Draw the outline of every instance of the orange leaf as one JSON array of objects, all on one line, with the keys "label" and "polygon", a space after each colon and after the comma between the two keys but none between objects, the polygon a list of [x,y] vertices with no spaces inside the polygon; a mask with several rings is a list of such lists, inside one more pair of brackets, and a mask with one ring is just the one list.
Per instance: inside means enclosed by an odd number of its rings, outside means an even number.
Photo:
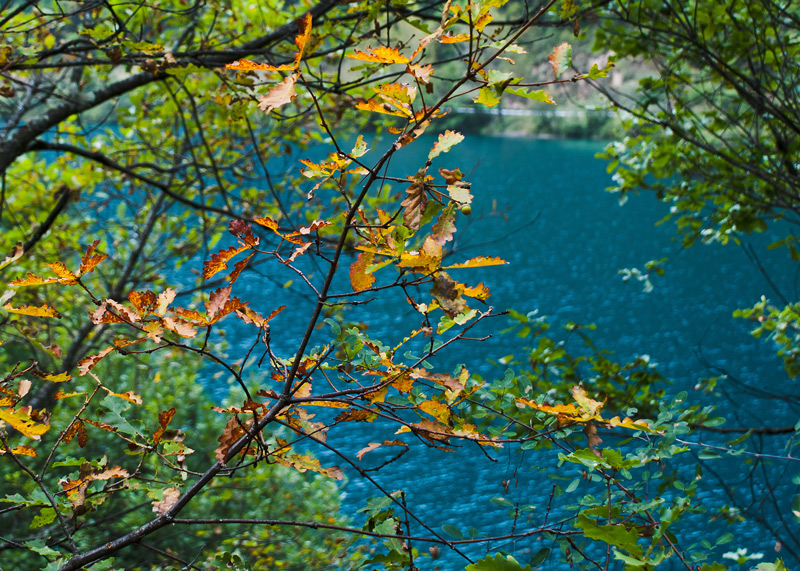
[{"label": "orange leaf", "polygon": [[132,291],[128,295],[128,299],[140,314],[151,313],[157,304],[157,296],[151,291],[142,292]]},{"label": "orange leaf", "polygon": [[257,327],[262,328],[273,318],[286,308],[284,304],[272,312],[269,316],[265,318],[258,313],[246,306],[235,310],[238,317],[246,324],[255,324]]},{"label": "orange leaf", "polygon": [[428,203],[428,198],[426,189],[424,183],[426,172],[426,167],[422,167],[417,174],[410,178],[413,182],[406,190],[407,198],[400,204],[404,207],[403,218],[404,225],[411,230],[417,230],[419,229],[422,216]]},{"label": "orange leaf", "polygon": [[106,254],[94,254],[95,251],[100,242],[99,240],[95,240],[92,245],[88,246],[85,254],[82,258],[79,273],[81,275],[92,272],[97,265],[108,257]]},{"label": "orange leaf", "polygon": [[382,103],[374,99],[367,100],[356,103],[355,107],[358,109],[392,115],[410,119],[412,115],[411,110],[397,103],[393,106],[386,102]]},{"label": "orange leaf", "polygon": [[351,266],[349,275],[352,288],[356,292],[365,290],[370,288],[375,281],[375,277],[370,273],[366,272],[367,267],[373,263],[374,254],[365,252],[361,252]]},{"label": "orange leaf", "polygon": [[12,307],[10,303],[6,303],[3,307],[3,309],[10,313],[14,313],[37,317],[49,317],[60,318],[61,316],[55,309],[45,304],[41,306],[22,306],[18,308]]},{"label": "orange leaf", "polygon": [[246,267],[248,263],[253,257],[255,254],[253,253],[245,258],[234,264],[234,270],[228,277],[230,284],[233,284],[238,278],[242,272]]},{"label": "orange leaf", "polygon": [[448,32],[443,35],[441,39],[441,43],[448,44],[464,42],[470,40],[470,34],[458,34],[454,35]]},{"label": "orange leaf", "polygon": [[173,416],[175,416],[175,407],[172,408],[163,412],[158,413],[158,428],[153,435],[153,444],[157,444],[161,441],[161,437],[164,436],[164,432],[171,421]]},{"label": "orange leaf", "polygon": [[430,81],[430,77],[434,70],[433,65],[419,66],[421,65],[409,65],[406,70],[408,73],[424,84],[428,84]]},{"label": "orange leaf", "polygon": [[302,56],[305,48],[311,36],[312,22],[312,15],[309,11],[300,19],[298,21],[299,34],[295,38],[295,42],[300,56]]},{"label": "orange leaf", "polygon": [[318,459],[310,456],[304,456],[293,454],[288,454],[280,456],[277,455],[273,456],[277,463],[294,468],[302,473],[310,470],[324,475],[337,480],[343,480],[344,476],[342,470],[337,466],[333,466],[329,468],[322,468]]},{"label": "orange leaf", "polygon": [[273,66],[268,64],[258,63],[246,59],[242,59],[225,65],[225,69],[230,69],[238,71],[289,71],[295,69],[296,66],[292,64],[285,64],[278,66]]},{"label": "orange leaf", "polygon": [[293,100],[297,95],[295,88],[295,84],[297,79],[297,74],[292,74],[271,88],[268,93],[258,98],[260,109],[268,113],[275,109],[287,104]]},{"label": "orange leaf", "polygon": [[[37,457],[37,453],[34,449],[30,447],[25,445],[21,445],[10,449],[10,451],[13,455],[22,456]],[[0,455],[6,454],[6,450],[0,449]]]},{"label": "orange leaf", "polygon": [[398,49],[382,46],[375,48],[367,47],[365,51],[358,51],[352,54],[348,54],[346,57],[357,60],[381,63],[392,64],[396,63],[401,64],[405,64],[409,63],[408,58],[399,53]]},{"label": "orange leaf", "polygon": [[424,401],[418,405],[419,409],[434,417],[435,419],[444,424],[447,424],[450,418],[451,414],[449,407],[442,403],[437,401],[430,400],[428,401]]},{"label": "orange leaf", "polygon": [[357,453],[357,457],[359,461],[362,459],[363,455],[382,446],[400,446],[408,449],[408,444],[399,440],[386,440],[382,443],[370,442],[367,447],[362,449]]},{"label": "orange leaf", "polygon": [[141,405],[143,401],[141,397],[132,391],[128,391],[125,393],[115,393],[107,389],[106,389],[109,395],[122,399],[137,405]]},{"label": "orange leaf", "polygon": [[52,263],[46,264],[58,275],[59,279],[58,281],[67,285],[74,285],[77,281],[78,277],[66,267],[63,263],[59,262],[54,262]]},{"label": "orange leaf", "polygon": [[26,277],[16,280],[10,282],[10,285],[17,287],[28,286],[42,285],[51,283],[55,283],[59,282],[59,278],[49,278],[45,279],[36,275],[31,273],[27,273]]},{"label": "orange leaf", "polygon": [[114,347],[107,347],[95,355],[87,357],[78,362],[78,367],[80,376],[86,375],[97,363],[107,355],[114,350]]},{"label": "orange leaf", "polygon": [[230,259],[242,252],[246,251],[250,247],[246,245],[242,245],[238,247],[233,246],[226,250],[221,250],[219,253],[212,255],[211,260],[205,262],[202,275],[203,279],[208,279],[217,273],[228,268],[227,263]]}]

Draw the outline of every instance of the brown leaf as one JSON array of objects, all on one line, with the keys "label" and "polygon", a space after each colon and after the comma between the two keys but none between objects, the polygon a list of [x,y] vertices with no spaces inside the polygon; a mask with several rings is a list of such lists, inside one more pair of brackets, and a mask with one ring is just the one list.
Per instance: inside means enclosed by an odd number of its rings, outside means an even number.
[{"label": "brown leaf", "polygon": [[181,494],[179,489],[175,487],[172,487],[162,490],[162,500],[153,502],[153,507],[152,511],[156,513],[160,516],[162,516],[167,513],[178,500]]},{"label": "brown leaf", "polygon": [[432,229],[432,237],[435,243],[440,246],[444,246],[446,242],[451,241],[456,230],[455,223],[455,215],[453,207],[448,207],[443,211],[438,220]]},{"label": "brown leaf", "polygon": [[163,323],[164,327],[172,331],[185,338],[190,338],[196,336],[197,331],[192,324],[180,319],[175,318],[171,316],[167,316],[163,318]]},{"label": "brown leaf", "polygon": [[408,228],[415,231],[419,229],[422,215],[428,203],[428,198],[426,189],[424,183],[427,167],[422,167],[417,174],[410,178],[413,182],[406,190],[407,197],[401,204],[405,208],[403,215],[404,225]]},{"label": "brown leaf", "polygon": [[106,254],[95,254],[94,252],[101,241],[97,240],[88,247],[84,256],[82,257],[81,264],[79,271],[79,275],[83,275],[92,272],[97,265],[108,257]]},{"label": "brown leaf", "polygon": [[295,88],[295,84],[297,80],[297,74],[292,74],[271,88],[268,93],[258,98],[260,109],[268,113],[275,109],[287,104],[293,100],[297,95]]},{"label": "brown leaf", "polygon": [[107,355],[114,350],[114,347],[107,347],[95,355],[87,357],[78,362],[79,375],[82,376],[86,375],[97,363]]},{"label": "brown leaf", "polygon": [[584,434],[586,435],[589,449],[601,460],[603,459],[602,454],[602,450],[597,448],[602,442],[600,438],[597,434],[596,426],[592,423],[587,423],[584,428]]},{"label": "brown leaf", "polygon": [[217,273],[228,268],[227,263],[230,259],[251,247],[244,245],[237,247],[231,247],[226,250],[222,250],[216,254],[212,255],[211,260],[205,261],[202,275],[203,279],[208,279]]},{"label": "brown leaf", "polygon": [[210,294],[209,301],[204,304],[209,318],[213,319],[228,301],[230,299],[231,289],[231,285],[223,288],[218,289]]},{"label": "brown leaf", "polygon": [[444,272],[440,272],[435,277],[431,293],[438,302],[445,314],[452,319],[465,310],[467,306],[457,287],[455,282]]}]

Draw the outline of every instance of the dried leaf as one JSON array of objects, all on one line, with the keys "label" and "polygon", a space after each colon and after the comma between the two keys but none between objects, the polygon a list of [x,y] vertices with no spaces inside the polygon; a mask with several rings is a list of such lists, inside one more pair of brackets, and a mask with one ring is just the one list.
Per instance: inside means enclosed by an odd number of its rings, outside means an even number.
[{"label": "dried leaf", "polygon": [[57,275],[59,279],[58,282],[68,285],[73,285],[77,283],[78,276],[77,276],[67,268],[63,263],[59,262],[55,262],[47,264]]},{"label": "dried leaf", "polygon": [[209,318],[213,319],[228,301],[230,299],[231,289],[231,285],[223,288],[218,289],[210,294],[209,301],[204,304]]},{"label": "dried leaf", "polygon": [[456,286],[456,284],[445,272],[441,272],[436,275],[433,285],[431,289],[431,293],[438,302],[445,314],[452,319],[464,311],[467,307],[465,300],[462,298],[460,292]]},{"label": "dried leaf", "polygon": [[87,357],[78,362],[79,375],[84,376],[103,358],[107,355],[114,350],[114,347],[107,347],[97,354],[92,356]]},{"label": "dried leaf", "polygon": [[428,203],[428,198],[426,189],[424,183],[426,172],[426,167],[422,167],[417,174],[411,177],[412,183],[406,190],[407,198],[401,203],[405,208],[403,214],[404,225],[411,230],[415,231],[419,229],[422,216]]},{"label": "dried leaf", "polygon": [[205,262],[202,275],[203,279],[208,279],[221,271],[228,268],[227,263],[230,259],[242,252],[246,251],[250,247],[246,245],[242,245],[238,247],[231,247],[226,250],[222,250],[216,254],[212,255],[211,260]]},{"label": "dried leaf", "polygon": [[167,513],[178,500],[181,494],[179,489],[175,487],[172,487],[162,490],[162,500],[153,502],[153,507],[152,511],[156,513],[160,516],[162,516]]},{"label": "dried leaf", "polygon": [[186,321],[170,316],[164,317],[162,322],[164,327],[172,331],[185,338],[190,338],[196,336],[197,331],[193,325]]},{"label": "dried leaf", "polygon": [[357,453],[357,457],[360,462],[364,454],[365,454],[382,446],[400,446],[408,450],[408,444],[402,441],[398,440],[386,440],[382,443],[370,442],[368,446],[362,449]]},{"label": "dried leaf", "polygon": [[292,74],[271,88],[268,93],[258,98],[259,104],[259,108],[267,113],[291,102],[297,95],[295,88],[295,84],[297,80],[297,74]]}]

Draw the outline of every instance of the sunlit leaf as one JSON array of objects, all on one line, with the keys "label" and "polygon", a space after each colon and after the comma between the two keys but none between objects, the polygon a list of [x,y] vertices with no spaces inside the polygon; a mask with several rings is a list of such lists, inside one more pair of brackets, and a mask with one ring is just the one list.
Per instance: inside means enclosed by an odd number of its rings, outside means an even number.
[{"label": "sunlit leaf", "polygon": [[95,254],[96,249],[100,242],[99,240],[95,240],[87,249],[81,260],[81,265],[79,270],[79,274],[82,275],[92,272],[97,265],[108,257],[106,254]]},{"label": "sunlit leaf", "polygon": [[488,257],[480,256],[458,264],[443,267],[443,269],[454,269],[471,268],[502,265],[508,264],[507,262],[498,257]]},{"label": "sunlit leaf", "polygon": [[49,424],[44,424],[31,417],[31,412],[29,407],[23,407],[18,409],[10,408],[0,409],[0,421],[7,423],[18,432],[34,440],[40,440],[42,435],[46,433],[50,428]]},{"label": "sunlit leaf", "polygon": [[543,90],[539,90],[529,91],[528,89],[521,87],[518,88],[508,87],[505,92],[522,97],[535,101],[543,102],[555,105],[557,104],[551,97],[547,91]]},{"label": "sunlit leaf", "polygon": [[347,54],[347,58],[364,61],[391,64],[405,64],[409,63],[408,58],[399,53],[397,49],[389,47],[380,46],[376,48],[367,47],[365,51],[357,51],[352,54]]},{"label": "sunlit leaf", "polygon": [[8,312],[36,317],[48,317],[59,318],[61,317],[60,313],[53,308],[46,304],[39,306],[22,306],[17,308],[13,307],[10,303],[6,303],[3,307],[4,310]]}]

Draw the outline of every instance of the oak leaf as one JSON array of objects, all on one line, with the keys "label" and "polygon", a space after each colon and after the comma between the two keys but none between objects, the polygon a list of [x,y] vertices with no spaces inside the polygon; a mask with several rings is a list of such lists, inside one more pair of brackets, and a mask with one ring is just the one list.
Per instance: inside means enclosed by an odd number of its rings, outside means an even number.
[{"label": "oak leaf", "polygon": [[438,139],[431,150],[428,155],[428,159],[431,160],[439,155],[447,152],[454,146],[464,140],[464,136],[460,133],[448,130],[439,135]]},{"label": "oak leaf", "polygon": [[356,293],[371,288],[375,280],[373,274],[366,271],[367,267],[373,263],[374,255],[370,252],[361,252],[351,266],[349,274],[351,286]]},{"label": "oak leaf", "polygon": [[375,48],[367,47],[365,51],[357,51],[352,54],[347,54],[346,57],[357,60],[372,62],[391,64],[406,64],[410,62],[407,57],[402,55],[397,49],[383,46]]},{"label": "oak leaf", "polygon": [[53,308],[46,304],[39,306],[21,306],[17,308],[13,307],[10,303],[6,303],[3,307],[4,310],[8,312],[36,317],[48,317],[59,318],[61,317],[60,313]]},{"label": "oak leaf", "polygon": [[268,93],[258,98],[260,109],[268,113],[293,101],[297,95],[295,88],[297,78],[297,74],[293,74],[288,76],[282,81],[271,88]]}]

